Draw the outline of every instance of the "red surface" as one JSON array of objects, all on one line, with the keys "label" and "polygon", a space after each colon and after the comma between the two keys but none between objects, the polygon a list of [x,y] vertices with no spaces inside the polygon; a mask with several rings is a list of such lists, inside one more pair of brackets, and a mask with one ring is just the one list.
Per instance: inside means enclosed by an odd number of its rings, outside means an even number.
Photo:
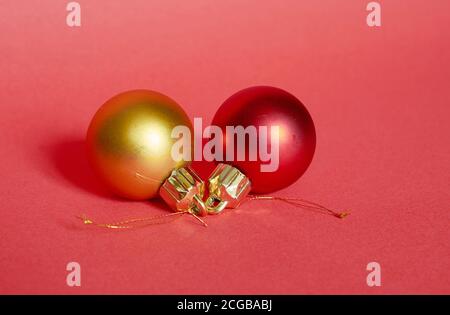
[{"label": "red surface", "polygon": [[[376,30],[365,25],[367,1],[351,0],[293,1],[136,1],[79,1],[82,6],[82,28],[68,28],[65,23],[67,1],[27,1],[5,0],[0,2],[0,104],[1,108],[0,203],[1,210],[0,293],[423,293],[450,293],[449,260],[449,200],[450,148],[449,143],[450,1],[382,1],[382,27]],[[96,109],[109,97],[127,89],[146,88],[160,91],[178,101],[192,117],[201,116],[210,121],[219,105],[229,96],[244,87],[260,84],[278,86],[294,94],[309,108],[317,130],[317,150],[310,168],[298,182],[277,194],[307,198],[338,209],[351,209],[352,215],[343,221],[272,202],[254,202],[219,216],[207,218],[210,228],[204,228],[188,217],[169,224],[122,232],[84,227],[74,217],[82,212],[101,220],[166,213],[162,203],[132,202],[115,199],[103,188],[89,170],[83,149],[85,131]],[[82,264],[82,286],[73,288],[66,286],[66,264],[72,260]],[[382,287],[371,288],[366,285],[366,265],[373,260],[382,264]]]}]

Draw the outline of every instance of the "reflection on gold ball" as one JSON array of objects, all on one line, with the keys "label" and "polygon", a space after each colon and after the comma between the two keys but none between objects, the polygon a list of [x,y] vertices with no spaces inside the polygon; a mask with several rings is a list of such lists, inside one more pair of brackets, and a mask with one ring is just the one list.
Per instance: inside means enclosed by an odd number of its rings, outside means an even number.
[{"label": "reflection on gold ball", "polygon": [[187,115],[177,103],[165,95],[156,92],[144,90],[136,90],[122,93],[108,100],[97,112],[92,120],[87,133],[87,146],[89,158],[97,174],[113,192],[120,196],[131,199],[140,200],[148,199],[157,196],[159,188],[174,168],[184,167],[187,162],[174,160],[171,155],[172,144],[178,139],[172,139],[171,134],[173,128],[178,125],[184,125],[190,128],[192,133],[192,124]]}]

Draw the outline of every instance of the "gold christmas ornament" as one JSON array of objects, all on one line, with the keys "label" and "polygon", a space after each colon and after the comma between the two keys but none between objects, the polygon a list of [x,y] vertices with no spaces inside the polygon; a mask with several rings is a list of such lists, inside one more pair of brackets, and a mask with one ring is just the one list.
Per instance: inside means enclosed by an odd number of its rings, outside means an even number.
[{"label": "gold christmas ornament", "polygon": [[152,198],[158,195],[159,188],[174,169],[186,166],[187,162],[182,159],[174,159],[171,153],[172,145],[178,140],[171,137],[173,128],[180,125],[187,126],[192,132],[192,125],[188,116],[178,104],[168,97],[157,92],[144,90],[134,90],[117,95],[106,102],[97,112],[92,120],[87,133],[87,150],[90,161],[99,178],[116,194],[123,197],[136,200],[143,200]]}]

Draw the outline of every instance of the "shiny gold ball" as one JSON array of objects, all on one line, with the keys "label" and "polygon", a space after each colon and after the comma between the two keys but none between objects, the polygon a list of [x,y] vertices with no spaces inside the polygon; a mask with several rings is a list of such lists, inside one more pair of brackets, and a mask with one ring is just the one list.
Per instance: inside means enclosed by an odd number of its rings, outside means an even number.
[{"label": "shiny gold ball", "polygon": [[144,90],[135,90],[122,93],[112,98],[102,105],[91,121],[87,134],[87,147],[89,159],[99,177],[116,195],[135,200],[143,200],[152,198],[158,195],[158,190],[173,169],[186,166],[187,162],[174,160],[171,154],[172,146],[177,140],[171,137],[172,130],[175,126],[182,125],[186,126],[192,131],[192,124],[188,116],[178,104],[168,97],[157,92]]}]

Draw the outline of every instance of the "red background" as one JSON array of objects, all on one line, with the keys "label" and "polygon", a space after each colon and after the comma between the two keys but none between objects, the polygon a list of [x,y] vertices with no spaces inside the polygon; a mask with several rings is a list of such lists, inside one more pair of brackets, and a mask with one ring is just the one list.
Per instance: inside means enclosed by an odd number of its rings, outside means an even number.
[{"label": "red background", "polygon": [[[79,1],[82,7],[82,27],[72,29],[65,24],[67,0],[0,1],[0,150],[0,206],[1,212],[0,293],[211,293],[450,293],[449,265],[449,154],[450,1],[444,0],[382,1],[382,28],[371,28],[366,25],[366,0],[279,1],[229,0],[154,1],[142,0]],[[343,221],[273,202],[254,202],[219,216],[206,218],[211,227],[205,229],[188,217],[169,224],[122,232],[84,227],[74,216],[83,212],[101,221],[166,213],[163,203],[121,201],[110,195],[96,179],[86,161],[83,148],[86,129],[93,114],[106,99],[124,90],[142,88],[157,90],[177,100],[191,116],[203,117],[208,123],[221,103],[239,89],[260,84],[278,86],[298,96],[309,110],[315,122],[318,136],[316,155],[307,173],[296,183],[277,195],[302,197],[339,209],[351,209],[352,215]],[[366,285],[366,265],[373,260],[382,264],[382,287],[371,288]],[[82,287],[66,286],[66,264],[72,260],[81,263]]]}]

